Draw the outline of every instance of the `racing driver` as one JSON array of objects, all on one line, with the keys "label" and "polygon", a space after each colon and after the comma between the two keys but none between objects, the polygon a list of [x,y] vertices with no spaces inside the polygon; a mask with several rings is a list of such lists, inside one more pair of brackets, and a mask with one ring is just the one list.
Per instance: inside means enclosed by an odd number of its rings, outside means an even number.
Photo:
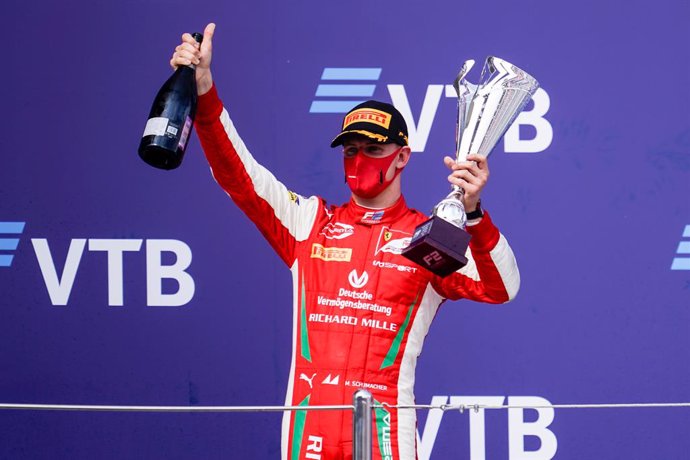
[{"label": "racing driver", "polygon": [[[362,103],[345,116],[340,133],[333,140],[330,147],[342,147],[345,176],[352,193],[350,201],[341,206],[330,206],[319,196],[304,197],[291,192],[252,157],[220,100],[210,72],[214,24],[207,25],[200,48],[190,34],[185,33],[170,62],[173,67],[195,64],[199,98],[196,128],[215,180],[250,218],[293,273],[293,347],[286,405],[349,405],[356,389],[367,388],[384,408],[377,409],[373,427],[374,459],[416,459],[416,417],[413,410],[398,409],[394,406],[414,404],[415,365],[426,334],[440,304],[446,299],[466,299],[499,304],[511,300],[519,289],[519,274],[512,250],[487,213],[479,208],[479,196],[490,174],[485,158],[473,155],[458,165],[448,156],[444,160],[450,171],[449,182],[463,187],[471,240],[467,266],[442,279],[400,255],[418,225],[428,217],[407,206],[401,192],[401,173],[411,157],[407,127],[401,114],[390,104],[373,101]],[[281,450],[283,459],[348,459],[352,457],[352,414],[348,411],[287,411],[283,417]]]}]

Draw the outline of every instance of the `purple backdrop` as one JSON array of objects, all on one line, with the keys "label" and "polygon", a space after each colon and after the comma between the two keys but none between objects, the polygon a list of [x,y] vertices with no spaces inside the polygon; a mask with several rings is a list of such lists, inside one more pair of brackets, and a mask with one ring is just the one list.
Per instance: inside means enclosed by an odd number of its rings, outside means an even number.
[{"label": "purple backdrop", "polygon": [[[542,83],[542,99],[519,130],[523,143],[514,148],[501,144],[491,157],[492,177],[482,201],[517,253],[523,282],[516,301],[500,307],[465,302],[445,303],[432,327],[418,367],[417,402],[461,396],[490,397],[502,404],[530,396],[556,403],[690,402],[690,42],[688,1],[474,2],[257,2],[234,5],[215,0],[194,4],[180,1],[68,2],[10,2],[2,8],[6,34],[0,185],[0,403],[140,404],[145,405],[282,405],[289,367],[291,326],[290,273],[212,179],[195,136],[182,167],[169,173],[152,169],[135,152],[155,92],[170,72],[167,63],[181,32],[199,30],[210,20],[218,24],[214,45],[214,76],[224,101],[253,154],[291,188],[305,195],[319,194],[336,203],[347,200],[339,156],[328,147],[343,115],[309,111],[315,96],[324,68],[377,68],[374,98],[408,104],[419,135],[428,137],[405,174],[404,194],[411,205],[427,211],[447,192],[442,156],[453,150],[455,101],[438,93],[438,85],[450,84],[463,60],[494,54],[523,67]],[[280,414],[133,414],[0,411],[0,458],[248,458],[278,458]],[[485,451],[473,444],[468,413],[446,413],[435,431],[426,413],[419,413],[422,442],[432,458],[542,459],[554,457],[547,449],[557,443],[557,459],[687,459],[690,409],[555,410],[553,422],[525,439],[525,453],[519,454],[520,429],[549,415],[528,411],[516,422],[503,410],[484,414]],[[147,294],[147,277],[156,281],[155,247],[162,249],[164,266],[190,252],[189,281],[163,280],[162,296]],[[174,301],[181,286],[190,297],[180,306],[159,306],[166,294]],[[123,247],[122,270],[107,259]],[[51,269],[62,284],[50,283]]]}]

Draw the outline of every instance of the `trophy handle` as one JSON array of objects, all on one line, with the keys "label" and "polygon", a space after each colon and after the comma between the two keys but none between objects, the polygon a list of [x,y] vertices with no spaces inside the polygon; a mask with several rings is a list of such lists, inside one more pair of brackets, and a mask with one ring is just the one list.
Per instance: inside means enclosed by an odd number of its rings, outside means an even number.
[{"label": "trophy handle", "polygon": [[[478,88],[478,85],[473,85],[464,79],[475,65],[475,60],[469,59],[464,62],[453,83],[453,86],[456,91],[457,99],[457,111],[455,141],[455,162],[466,161],[466,155],[462,154],[460,149],[463,130],[465,126],[470,104]],[[434,215],[444,215],[458,227],[464,228],[466,220],[464,207],[461,200],[464,196],[464,189],[457,185],[452,185],[450,194],[434,208]],[[448,202],[454,202],[454,205]]]},{"label": "trophy handle", "polygon": [[457,97],[457,111],[456,126],[455,147],[456,145],[455,158],[456,162],[465,161],[467,154],[462,154],[460,149],[463,132],[462,131],[465,127],[470,104],[478,88],[478,85],[474,85],[465,80],[466,75],[471,71],[475,64],[475,60],[471,59],[464,62],[456,78],[453,83],[453,87],[455,88]]}]

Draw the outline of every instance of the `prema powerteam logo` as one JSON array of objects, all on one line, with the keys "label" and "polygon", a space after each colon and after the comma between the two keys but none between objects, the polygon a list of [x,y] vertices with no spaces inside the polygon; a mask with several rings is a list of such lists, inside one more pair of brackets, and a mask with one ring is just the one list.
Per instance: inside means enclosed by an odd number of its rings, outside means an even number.
[{"label": "prema powerteam logo", "polygon": [[[77,238],[71,239],[64,261],[56,261],[53,256],[54,252],[47,238],[31,238],[30,242],[49,297],[53,306],[67,306],[72,292],[75,286],[81,262],[86,253],[106,252],[107,256],[107,305],[112,306],[124,306],[124,253],[144,251],[146,261],[146,280],[147,306],[182,306],[188,304],[195,295],[195,281],[187,271],[192,261],[192,252],[189,246],[182,241],[171,239],[115,239]],[[19,244],[19,237],[24,231],[26,222],[0,222],[0,267],[6,268],[12,266]],[[177,285],[177,292],[164,292],[164,280],[173,280]],[[163,255],[167,253],[174,255],[174,262],[170,264],[163,264]]]},{"label": "prema powerteam logo", "polygon": [[[378,67],[325,67],[323,71],[308,112],[316,114],[343,114],[348,112],[355,106],[372,97],[380,80],[383,69]],[[537,153],[545,151],[553,141],[553,129],[551,124],[545,117],[550,107],[550,97],[543,88],[539,88],[532,97],[533,107],[520,113],[503,138],[504,152],[509,153]],[[428,84],[421,111],[416,117],[412,112],[404,84],[389,84],[386,87],[392,103],[402,114],[408,126],[410,145],[413,152],[424,152],[439,105],[444,97],[455,105],[457,98],[457,92],[451,84]],[[520,139],[520,125],[533,127],[537,134],[531,139]]]}]

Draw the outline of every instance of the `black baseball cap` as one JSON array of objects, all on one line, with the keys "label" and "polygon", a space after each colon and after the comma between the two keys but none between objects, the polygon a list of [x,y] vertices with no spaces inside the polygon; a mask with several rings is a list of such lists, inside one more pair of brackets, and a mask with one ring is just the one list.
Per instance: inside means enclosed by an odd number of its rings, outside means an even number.
[{"label": "black baseball cap", "polygon": [[393,105],[373,100],[369,100],[358,105],[348,112],[344,118],[341,133],[331,142],[331,147],[342,145],[346,137],[351,134],[357,134],[365,136],[381,143],[395,143],[402,146],[408,146],[408,132],[406,123],[402,115]]}]

